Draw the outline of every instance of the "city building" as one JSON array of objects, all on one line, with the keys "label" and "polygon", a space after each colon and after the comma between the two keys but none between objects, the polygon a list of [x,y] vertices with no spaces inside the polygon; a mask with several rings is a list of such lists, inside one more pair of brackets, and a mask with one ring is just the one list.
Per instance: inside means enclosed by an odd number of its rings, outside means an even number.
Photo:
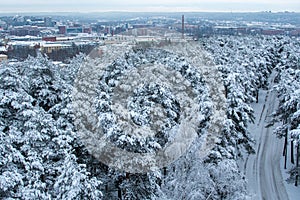
[{"label": "city building", "polygon": [[19,36],[27,36],[25,35],[34,36],[38,36],[40,32],[39,28],[36,26],[27,25],[25,26],[19,26],[13,27],[10,31],[10,35]]},{"label": "city building", "polygon": [[59,34],[65,35],[66,33],[66,26],[58,26]]},{"label": "city building", "polygon": [[63,49],[73,48],[71,47],[73,46],[69,44],[57,43],[44,43],[46,44],[41,44],[40,46],[41,52],[48,53],[46,54],[51,54],[52,52],[57,51]]},{"label": "city building", "polygon": [[0,54],[0,62],[5,61],[8,59],[8,56],[4,54]]},{"label": "city building", "polygon": [[262,30],[262,34],[267,35],[284,35],[285,33],[285,31],[284,30],[274,29],[268,29],[266,30]]},{"label": "city building", "polygon": [[45,36],[47,37],[43,37],[42,40],[44,41],[53,42],[57,41],[57,40],[56,36]]},{"label": "city building", "polygon": [[7,53],[7,49],[6,46],[0,46],[0,54],[6,54]]}]

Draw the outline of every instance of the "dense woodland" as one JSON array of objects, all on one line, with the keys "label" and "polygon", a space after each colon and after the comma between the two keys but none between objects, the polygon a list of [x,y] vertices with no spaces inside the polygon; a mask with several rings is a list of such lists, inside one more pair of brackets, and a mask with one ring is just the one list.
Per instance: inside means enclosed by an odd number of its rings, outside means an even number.
[{"label": "dense woodland", "polygon": [[[196,141],[184,155],[167,167],[142,174],[132,174],[110,168],[97,160],[90,154],[81,141],[73,121],[74,115],[71,102],[74,83],[78,70],[85,59],[85,55],[79,55],[71,60],[63,67],[55,65],[47,58],[41,55],[30,57],[23,62],[0,64],[0,114],[0,199],[16,198],[25,199],[189,199],[244,199],[248,197],[244,175],[238,170],[237,159],[242,158],[243,153],[254,153],[252,137],[248,125],[253,122],[254,116],[251,104],[258,102],[259,90],[267,89],[270,75],[276,72],[276,84],[274,88],[278,93],[279,106],[273,116],[272,126],[276,126],[275,134],[289,142],[292,148],[283,147],[283,155],[287,157],[287,151],[291,151],[291,158],[285,159],[294,164],[291,170],[291,179],[297,186],[299,180],[300,110],[300,43],[296,38],[282,37],[265,37],[217,36],[199,40],[199,45],[207,51],[222,75],[227,103],[226,117],[223,130],[218,143],[205,158],[200,158],[198,154],[199,145]],[[149,52],[134,51],[108,67],[108,73],[99,84],[100,113],[107,112],[108,97],[113,89],[113,80],[122,74],[111,73],[115,70],[141,62],[151,63],[156,62],[183,69],[186,63],[174,54],[153,49]],[[168,112],[168,118],[165,123],[166,127],[175,125],[178,108],[171,94],[159,87],[150,84],[140,90],[136,90],[131,105],[136,114],[134,119],[137,124],[148,123],[147,112],[142,107],[152,105],[151,101],[162,105]],[[162,147],[168,139],[163,131],[157,135],[157,140],[142,144],[137,141],[130,146],[120,140],[120,132],[116,131],[109,134],[114,143],[125,149],[138,152],[151,151],[153,142]],[[208,106],[205,118],[201,124],[202,132],[209,123],[210,112]],[[205,84],[196,78],[194,87],[203,93]],[[108,122],[103,122],[102,126],[110,126]],[[164,106],[164,100],[171,103]],[[162,95],[154,97],[155,92]],[[140,101],[145,98],[150,102]],[[201,104],[209,99],[202,99]],[[181,74],[189,74],[183,70]]]}]

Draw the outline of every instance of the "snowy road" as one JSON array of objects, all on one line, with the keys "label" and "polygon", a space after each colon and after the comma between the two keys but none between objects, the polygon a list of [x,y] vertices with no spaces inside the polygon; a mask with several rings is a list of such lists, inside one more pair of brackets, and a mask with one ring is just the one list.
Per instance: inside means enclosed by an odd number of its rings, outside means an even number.
[{"label": "snowy road", "polygon": [[256,118],[255,123],[250,125],[249,129],[256,142],[255,146],[256,154],[248,156],[245,161],[244,166],[245,173],[248,180],[248,189],[253,199],[272,200],[287,200],[288,196],[286,189],[283,182],[282,174],[280,170],[280,157],[282,153],[282,140],[278,140],[272,132],[274,127],[265,128],[270,119],[270,116],[275,109],[277,105],[276,98],[276,94],[269,90],[267,91],[260,91],[260,96],[259,103],[253,105],[254,110]]}]

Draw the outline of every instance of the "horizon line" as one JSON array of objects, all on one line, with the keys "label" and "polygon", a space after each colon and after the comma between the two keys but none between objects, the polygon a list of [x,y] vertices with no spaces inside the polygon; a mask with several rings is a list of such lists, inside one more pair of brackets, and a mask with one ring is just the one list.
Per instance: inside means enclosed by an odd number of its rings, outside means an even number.
[{"label": "horizon line", "polygon": [[33,13],[31,14],[38,13],[48,13],[46,14],[53,13],[82,13],[86,14],[93,13],[275,13],[299,13],[300,15],[300,11],[291,11],[287,10],[277,11],[268,10],[254,11],[230,11],[226,10],[222,11],[213,11],[209,10],[205,11],[200,11],[193,10],[189,11],[185,10],[179,11],[141,11],[121,10],[111,10],[91,11],[1,11],[0,9],[0,15],[7,14],[29,13]]}]

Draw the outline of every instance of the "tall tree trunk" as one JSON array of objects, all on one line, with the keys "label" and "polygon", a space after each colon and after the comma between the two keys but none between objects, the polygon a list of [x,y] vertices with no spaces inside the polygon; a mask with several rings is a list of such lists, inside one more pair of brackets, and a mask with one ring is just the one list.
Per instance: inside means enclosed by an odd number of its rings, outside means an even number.
[{"label": "tall tree trunk", "polygon": [[108,193],[108,183],[106,183],[105,186],[105,192]]},{"label": "tall tree trunk", "polygon": [[285,156],[286,154],[286,147],[284,142],[283,152],[282,156]]},{"label": "tall tree trunk", "polygon": [[256,93],[256,103],[258,103],[259,91],[257,88]]},{"label": "tall tree trunk", "polygon": [[299,170],[299,155],[300,157],[299,153],[299,149],[300,151],[299,146],[300,145],[298,142],[296,150],[297,151],[296,154],[296,171],[295,184],[296,188],[298,186],[299,172],[300,168]]},{"label": "tall tree trunk", "polygon": [[166,176],[167,174],[167,168],[165,167],[163,167],[163,175]]},{"label": "tall tree trunk", "polygon": [[287,169],[287,155],[285,155],[284,158],[284,169]]},{"label": "tall tree trunk", "polygon": [[[284,140],[285,138],[284,144],[283,151],[283,155],[284,157],[287,153],[287,130],[285,130],[285,131]],[[285,123],[284,121],[283,124]]]},{"label": "tall tree trunk", "polygon": [[122,200],[122,193],[120,187],[118,190],[118,199],[121,200]]},{"label": "tall tree trunk", "polygon": [[287,152],[288,138],[288,131],[286,130],[285,138],[284,145],[284,153],[283,153],[285,158],[284,165],[284,169],[287,169]]},{"label": "tall tree trunk", "polygon": [[291,140],[291,156],[290,154],[291,158],[291,163],[294,164],[295,164],[294,159],[294,149],[293,140]]}]

